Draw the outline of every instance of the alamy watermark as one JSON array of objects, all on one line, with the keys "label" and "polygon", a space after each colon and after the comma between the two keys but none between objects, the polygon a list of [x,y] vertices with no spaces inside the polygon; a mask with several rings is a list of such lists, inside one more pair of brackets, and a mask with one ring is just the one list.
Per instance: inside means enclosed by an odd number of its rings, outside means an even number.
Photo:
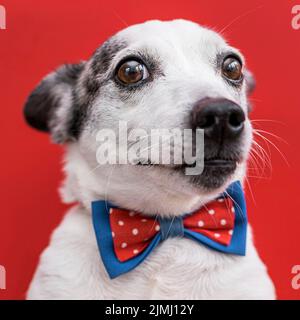
[{"label": "alamy watermark", "polygon": [[293,6],[291,12],[293,16],[291,23],[293,29],[295,30],[299,30],[300,28],[300,4],[298,5]]},{"label": "alamy watermark", "polygon": [[4,267],[5,266],[0,265],[0,290],[5,290],[6,288],[6,271]]},{"label": "alamy watermark", "polygon": [[139,164],[148,165],[185,165],[185,175],[199,175],[203,172],[204,166],[204,130],[200,129],[195,130],[174,128],[175,129],[146,129],[136,128],[129,130],[125,121],[120,121],[118,131],[110,129],[103,129],[99,131],[96,136],[96,143],[100,144],[97,148],[96,157],[98,164],[102,165],[107,164],[131,164],[135,165]]},{"label": "alamy watermark", "polygon": [[0,31],[1,29],[4,30],[6,29],[6,10],[4,6],[2,5],[0,5]]},{"label": "alamy watermark", "polygon": [[293,289],[295,290],[299,290],[300,288],[300,265],[294,265],[292,268],[291,272],[293,275],[293,277],[291,283]]}]

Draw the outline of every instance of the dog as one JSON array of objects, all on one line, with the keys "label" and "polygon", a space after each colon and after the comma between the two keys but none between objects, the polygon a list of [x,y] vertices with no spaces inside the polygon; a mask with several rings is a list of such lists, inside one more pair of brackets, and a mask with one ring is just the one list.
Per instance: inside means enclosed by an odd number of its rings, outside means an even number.
[{"label": "dog", "polygon": [[[232,47],[216,32],[187,20],[160,21],[155,20],[131,26],[117,33],[99,47],[88,61],[63,66],[44,78],[27,100],[24,111],[27,122],[36,129],[50,133],[52,140],[56,143],[64,144],[66,149],[64,170],[66,178],[61,189],[62,199],[67,203],[77,203],[65,216],[62,222],[52,234],[50,245],[42,253],[38,267],[27,293],[27,299],[275,299],[275,289],[265,266],[259,257],[253,243],[251,229],[247,225],[246,256],[222,253],[185,237],[170,237],[158,245],[144,261],[132,270],[114,279],[110,278],[99,254],[91,213],[91,202],[98,200],[106,200],[119,207],[150,217],[163,217],[176,218],[187,212],[193,212],[214,200],[235,181],[243,182],[246,175],[247,160],[252,141],[252,127],[249,118],[251,107],[248,98],[255,86],[252,74],[246,69],[243,55],[236,49]],[[97,132],[102,128],[110,128],[116,132],[120,121],[125,121],[130,129],[137,128],[152,129],[157,128],[204,129],[204,169],[200,175],[185,175],[188,164],[174,165],[161,165],[152,163],[118,164],[98,164],[96,157],[97,149]]]}]

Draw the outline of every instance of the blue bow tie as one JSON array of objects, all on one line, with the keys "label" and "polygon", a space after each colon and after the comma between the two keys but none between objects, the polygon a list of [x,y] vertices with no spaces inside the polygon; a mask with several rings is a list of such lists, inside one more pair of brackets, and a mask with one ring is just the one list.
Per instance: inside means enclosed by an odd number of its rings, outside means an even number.
[{"label": "blue bow tie", "polygon": [[212,239],[204,233],[199,233],[184,227],[182,222],[184,217],[193,215],[193,213],[189,214],[184,214],[180,217],[167,219],[159,219],[159,231],[151,240],[148,246],[140,253],[125,261],[120,261],[114,249],[113,234],[111,226],[110,217],[111,209],[119,208],[105,201],[96,201],[92,202],[92,217],[98,246],[102,260],[110,278],[115,278],[122,274],[126,273],[138,266],[150,253],[153,250],[157,247],[159,243],[165,240],[169,237],[185,237],[193,240],[205,245],[210,248],[224,253],[240,255],[245,255],[246,242],[247,222],[246,205],[243,191],[240,182],[237,181],[230,185],[224,194],[218,198],[228,198],[232,199],[234,210],[234,226],[231,239],[229,244],[225,245]]}]

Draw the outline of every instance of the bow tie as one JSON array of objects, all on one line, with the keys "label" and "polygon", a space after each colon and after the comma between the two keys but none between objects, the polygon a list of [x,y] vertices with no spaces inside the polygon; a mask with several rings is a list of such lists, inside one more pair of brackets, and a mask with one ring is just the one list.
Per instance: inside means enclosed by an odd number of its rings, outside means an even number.
[{"label": "bow tie", "polygon": [[221,252],[239,255],[245,255],[246,240],[247,220],[245,200],[242,188],[239,182],[233,182],[226,191],[217,198],[194,212],[181,215],[183,216],[169,218],[145,216],[140,213],[116,207],[110,203],[105,201],[96,201],[92,202],[92,211],[93,221],[98,247],[105,267],[110,277],[114,278],[133,269],[141,263],[160,242],[172,237],[185,237],[205,245],[210,248]]}]

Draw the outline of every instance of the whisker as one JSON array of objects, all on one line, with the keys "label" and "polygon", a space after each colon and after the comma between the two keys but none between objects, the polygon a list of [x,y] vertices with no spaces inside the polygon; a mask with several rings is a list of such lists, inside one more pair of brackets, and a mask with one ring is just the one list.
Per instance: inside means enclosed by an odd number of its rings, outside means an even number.
[{"label": "whisker", "polygon": [[250,178],[260,179],[269,180],[272,178],[270,177],[256,176],[247,174],[247,177]]},{"label": "whisker", "polygon": [[259,148],[258,150],[254,148],[251,149],[251,151],[255,153],[263,163],[264,167],[263,167],[264,169],[267,165],[272,172],[272,167],[270,158],[269,156],[261,146],[260,147],[256,141],[255,142],[255,146]]},{"label": "whisker", "polygon": [[241,208],[237,202],[231,197],[229,193],[225,190],[225,192],[227,195],[233,202],[238,208],[239,209],[238,212],[239,210],[238,215],[239,213],[244,222],[245,219],[243,214],[242,214],[243,212]]},{"label": "whisker", "polygon": [[290,144],[286,141],[286,140],[279,136],[270,132],[263,130],[259,129],[255,129],[256,132],[259,132],[267,134],[273,137],[278,139],[278,140],[283,142],[288,145]]},{"label": "whisker", "polygon": [[167,235],[168,235],[174,222],[175,218],[175,216],[173,216],[168,230]]},{"label": "whisker", "polygon": [[113,166],[112,165],[110,173],[108,177],[107,183],[105,189],[105,195],[104,197],[106,206],[106,210],[108,210],[107,202],[108,200],[108,189],[110,182],[113,172],[113,171],[115,167]]},{"label": "whisker", "polygon": [[254,135],[255,134],[257,135],[270,144],[276,149],[286,163],[289,168],[290,166],[290,165],[287,159],[283,153],[271,140],[264,136],[260,133],[256,131],[254,131]]},{"label": "whisker", "polygon": [[112,10],[113,14],[123,23],[125,27],[128,27],[129,26],[127,22],[113,9]]},{"label": "whisker", "polygon": [[[256,174],[261,175],[263,175],[265,171],[265,166],[266,168],[265,162],[263,158],[259,156],[258,158],[257,153],[253,148],[252,148],[250,152],[249,162],[254,164],[252,169],[249,165],[247,168],[247,169],[251,169],[255,170]],[[261,167],[260,165],[260,159],[263,164],[262,165]]]},{"label": "whisker", "polygon": [[269,119],[251,119],[251,122],[270,122],[283,125],[286,126],[286,123],[285,123],[281,121]]},{"label": "whisker", "polygon": [[251,195],[251,197],[255,205],[257,204],[255,199],[254,196],[250,182],[247,176],[246,175],[245,179],[248,186],[249,191]]},{"label": "whisker", "polygon": [[259,6],[253,9],[251,9],[240,15],[235,18],[229,23],[218,32],[222,34],[223,34],[225,30],[226,30],[236,22],[242,19],[243,18],[244,18],[252,13],[253,13],[259,9],[260,9],[264,6],[260,5],[262,6]]}]

